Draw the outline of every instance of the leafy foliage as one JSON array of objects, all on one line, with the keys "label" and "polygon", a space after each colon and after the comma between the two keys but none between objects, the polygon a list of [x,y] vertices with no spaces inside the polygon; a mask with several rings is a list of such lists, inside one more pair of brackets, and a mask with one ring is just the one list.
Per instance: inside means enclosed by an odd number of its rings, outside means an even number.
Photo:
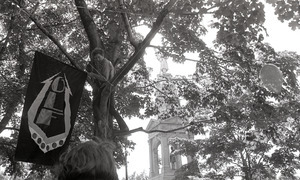
[{"label": "leafy foliage", "polygon": [[[146,174],[145,172],[140,172],[142,173],[138,174],[135,172],[127,178],[129,179],[127,180],[148,180],[149,178]],[[125,178],[122,179],[125,180]]]},{"label": "leafy foliage", "polygon": [[289,26],[294,30],[295,30],[298,28],[300,28],[299,24],[300,20],[299,14],[300,14],[299,8],[298,8],[300,4],[299,5],[299,1],[290,0],[284,1],[275,1],[267,0],[266,2],[270,3],[271,5],[275,7],[275,13],[278,17],[278,18],[281,22],[288,21]]},{"label": "leafy foliage", "polygon": [[[243,69],[239,67],[228,67],[230,74],[221,74],[215,78],[211,85],[218,89],[217,92],[210,89],[203,89],[204,92],[208,93],[208,97],[202,96],[203,101],[199,104],[210,110],[210,113],[199,118],[190,129],[193,133],[206,135],[204,137],[192,143],[182,139],[181,142],[182,154],[193,155],[198,161],[199,177],[220,178],[232,178],[235,176],[242,176],[246,179],[254,179],[265,178],[274,179],[276,174],[280,172],[284,177],[295,178],[295,172],[300,168],[297,154],[300,150],[298,145],[299,129],[298,110],[299,104],[296,100],[299,98],[298,91],[298,83],[294,79],[297,75],[296,71],[299,67],[299,56],[292,52],[283,52],[277,53],[274,59],[265,59],[266,56],[263,51],[258,53],[249,65],[250,67],[243,70],[245,76],[240,76],[239,71]],[[283,73],[285,81],[284,90],[279,94],[271,93],[261,86],[257,73],[264,61],[271,62],[279,66]],[[207,130],[203,132],[203,125]],[[247,80],[247,85],[243,82]],[[203,121],[204,118],[209,121]]]}]

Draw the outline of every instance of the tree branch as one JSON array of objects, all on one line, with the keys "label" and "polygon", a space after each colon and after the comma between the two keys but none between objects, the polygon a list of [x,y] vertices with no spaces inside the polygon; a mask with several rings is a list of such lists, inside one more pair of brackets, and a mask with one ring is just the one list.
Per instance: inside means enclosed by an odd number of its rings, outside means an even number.
[{"label": "tree branch", "polygon": [[[1,71],[0,73],[0,77],[1,75],[5,82],[6,82],[10,85],[14,87],[15,88],[17,88],[13,82],[6,78],[6,77]],[[14,90],[10,89],[11,92],[14,92],[12,91]],[[2,69],[1,70],[2,72]]]},{"label": "tree branch", "polygon": [[90,43],[90,52],[97,47],[102,49],[103,50],[104,50],[103,43],[99,37],[96,25],[90,13],[84,0],[75,0],[75,4],[79,13],[81,20],[87,35],[88,39]]},{"label": "tree branch", "polygon": [[[6,142],[2,141],[1,143],[0,141],[0,146],[5,147],[3,146],[8,146],[14,148],[15,150],[16,146],[9,142]],[[1,149],[2,149],[2,148],[1,147]]]},{"label": "tree branch", "polygon": [[[166,47],[151,45],[147,46],[149,47],[156,48],[160,51],[162,51],[162,49],[171,49],[175,47]],[[187,58],[185,58],[183,59],[187,61],[200,62],[200,60],[198,60]],[[176,54],[172,54],[170,55],[174,55]]]},{"label": "tree branch", "polygon": [[[133,133],[138,132],[144,132],[149,134],[152,133],[157,133],[155,132],[164,133],[168,133],[176,131],[187,128],[188,127],[194,125],[194,122],[190,122],[190,123],[184,126],[177,128],[169,130],[144,130],[143,127],[136,128],[129,131],[122,131],[115,133],[115,135],[120,136],[126,136]],[[200,121],[196,121],[199,122],[212,122],[209,120],[202,120]]]},{"label": "tree branch", "polygon": [[118,112],[111,103],[109,111],[111,115],[113,115],[115,118],[119,126],[120,130],[124,132],[124,131],[127,132],[129,131],[129,129],[127,125],[124,120]]},{"label": "tree branch", "polygon": [[15,113],[16,109],[17,106],[21,99],[21,94],[17,96],[16,99],[13,99],[14,97],[10,100],[12,101],[6,105],[5,114],[4,113],[3,117],[0,122],[0,134],[5,128],[6,130],[6,126],[13,115]]},{"label": "tree branch", "polygon": [[9,130],[20,131],[20,129],[19,128],[11,127],[4,127],[4,130]]},{"label": "tree branch", "polygon": [[[51,27],[55,27],[67,25],[72,23],[77,20],[79,19],[77,18],[74,19],[67,22],[63,22],[54,24],[43,25],[44,28]],[[29,28],[25,30],[31,31],[32,30],[36,30],[40,28]]]},{"label": "tree branch", "polygon": [[266,152],[262,152],[260,159],[257,161],[257,164],[260,164],[264,157],[265,153]]},{"label": "tree branch", "polygon": [[135,50],[138,46],[138,42],[134,39],[131,26],[130,25],[128,17],[127,12],[125,12],[124,0],[119,0],[120,9],[122,10],[121,13],[121,14],[125,27],[126,30],[128,35],[128,39],[132,46],[134,46]]},{"label": "tree branch", "polygon": [[12,15],[9,23],[9,26],[7,32],[8,32],[6,36],[3,40],[5,40],[1,48],[0,49],[0,56],[1,56],[3,55],[9,40],[9,38],[12,33],[13,25],[15,17],[13,16]]},{"label": "tree branch", "polygon": [[80,67],[76,64],[74,59],[69,55],[65,49],[57,39],[42,25],[41,25],[35,17],[24,8],[20,7],[16,2],[12,2],[16,5],[29,17],[42,32],[51,40],[52,40],[53,43],[57,45],[57,46],[69,60],[72,65],[77,68],[80,69]]},{"label": "tree branch", "polygon": [[159,14],[156,20],[153,25],[153,26],[151,30],[146,37],[138,46],[134,54],[130,57],[128,61],[116,74],[112,79],[110,82],[115,86],[130,70],[140,58],[141,58],[145,51],[146,47],[148,47],[150,43],[150,42],[159,30],[162,23],[167,14],[168,14],[173,6],[177,1],[178,0],[170,0],[165,6]]},{"label": "tree branch", "polygon": [[168,133],[176,131],[187,128],[188,127],[192,125],[193,124],[188,124],[188,125],[174,129],[170,130],[153,130],[147,131],[149,130],[144,130],[143,127],[136,128],[129,131],[121,132],[123,131],[115,133],[115,135],[120,136],[124,136],[137,132],[144,132],[150,134],[148,133],[153,133],[157,132],[162,133]]}]

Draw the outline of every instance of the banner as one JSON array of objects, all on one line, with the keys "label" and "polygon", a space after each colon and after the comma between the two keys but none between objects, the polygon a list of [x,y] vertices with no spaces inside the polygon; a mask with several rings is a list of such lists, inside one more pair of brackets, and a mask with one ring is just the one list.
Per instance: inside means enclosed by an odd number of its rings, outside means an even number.
[{"label": "banner", "polygon": [[21,120],[21,124],[15,156],[15,160],[36,163],[46,165],[53,165],[58,159],[61,153],[64,151],[68,144],[75,121],[86,77],[86,73],[73,67],[63,63],[39,52],[36,52],[35,55],[28,86]]}]

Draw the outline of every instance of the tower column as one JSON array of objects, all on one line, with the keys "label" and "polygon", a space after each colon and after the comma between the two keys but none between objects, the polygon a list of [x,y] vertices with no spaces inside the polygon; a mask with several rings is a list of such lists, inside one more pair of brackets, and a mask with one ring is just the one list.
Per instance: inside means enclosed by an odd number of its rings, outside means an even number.
[{"label": "tower column", "polygon": [[162,173],[165,173],[170,171],[171,170],[170,165],[170,154],[169,149],[168,138],[164,133],[161,137],[161,144],[162,160]]},{"label": "tower column", "polygon": [[192,158],[191,156],[187,156],[187,162],[190,163],[191,163],[193,159]]},{"label": "tower column", "polygon": [[158,152],[157,147],[151,150],[153,150],[153,172],[154,176],[157,176],[159,173],[159,163]]},{"label": "tower column", "polygon": [[152,139],[150,139],[148,140],[149,148],[149,155],[150,167],[150,171],[149,175],[150,177],[154,177],[153,160],[154,161],[153,153],[153,149],[151,148],[153,148]]},{"label": "tower column", "polygon": [[[176,169],[179,169],[182,165],[182,158],[180,154],[179,154],[177,155],[176,156]],[[179,149],[179,145],[178,144],[174,145],[176,146],[176,150]]]},{"label": "tower column", "polygon": [[182,165],[182,162],[181,155],[176,155],[176,158],[175,169],[179,169]]}]

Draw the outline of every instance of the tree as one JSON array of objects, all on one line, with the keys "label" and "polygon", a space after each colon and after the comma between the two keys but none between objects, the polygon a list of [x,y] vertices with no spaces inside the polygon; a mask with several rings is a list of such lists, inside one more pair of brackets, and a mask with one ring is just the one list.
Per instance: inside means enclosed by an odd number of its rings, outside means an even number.
[{"label": "tree", "polygon": [[[229,87],[235,89],[234,97],[242,93],[245,88],[251,92],[257,92],[253,89],[260,89],[259,93],[263,91],[254,80],[252,67],[258,69],[261,65],[254,62],[254,52],[258,50],[263,51],[265,58],[274,56],[272,49],[264,44],[262,38],[265,33],[263,25],[264,19],[264,4],[258,1],[243,0],[197,1],[196,0],[184,1],[177,0],[161,1],[133,0],[134,1],[120,0],[116,1],[108,0],[97,1],[93,0],[84,0],[64,1],[56,0],[48,1],[16,0],[5,0],[0,7],[0,21],[1,25],[0,44],[0,63],[1,71],[0,104],[1,110],[0,133],[5,129],[13,130],[12,137],[8,139],[1,139],[2,146],[9,149],[13,148],[5,145],[7,141],[11,141],[11,146],[15,145],[21,118],[15,114],[21,111],[34,51],[41,51],[75,67],[89,72],[88,83],[92,90],[85,88],[77,120],[71,140],[72,144],[76,145],[81,137],[88,138],[94,135],[117,142],[118,150],[116,158],[121,166],[124,156],[121,146],[133,146],[121,134],[126,134],[128,130],[123,120],[126,117],[138,116],[142,118],[157,114],[157,107],[151,99],[155,83],[151,81],[143,57],[146,48],[155,48],[160,57],[171,58],[176,62],[182,62],[186,60],[185,53],[192,52],[199,55],[194,79],[179,78],[171,81],[178,86],[178,96],[188,102],[182,106],[176,105],[170,115],[178,115],[186,121],[192,117],[198,115],[202,107],[213,110],[220,105],[225,109],[224,102],[226,98],[221,90],[228,92]],[[211,26],[217,29],[216,44],[218,51],[208,48],[201,38],[208,31],[202,22],[206,15],[213,15]],[[160,33],[163,37],[161,46],[153,46],[150,42],[156,33]],[[144,39],[135,29],[140,26],[148,27],[150,31]],[[275,3],[278,15],[283,15],[291,10],[282,7],[280,3]],[[21,165],[8,172],[21,176],[25,176]],[[12,154],[1,153],[2,157],[9,160],[13,167],[18,163],[9,158]],[[293,8],[294,16],[286,16],[285,20],[297,20],[297,10]],[[229,73],[236,73],[238,80],[232,82],[228,79]],[[203,82],[208,91],[203,91],[199,88],[198,84]],[[293,71],[287,72],[288,76],[293,77]],[[172,102],[171,98],[166,94],[166,100]],[[295,22],[291,27],[300,27]],[[210,78],[211,84],[203,79]],[[289,95],[289,91],[284,91],[285,95]],[[260,100],[258,96],[255,100]]]},{"label": "tree", "polygon": [[[199,103],[197,107],[201,107],[203,109],[198,121],[195,121],[195,125],[189,130],[197,134],[207,134],[207,138],[197,140],[192,143],[185,140],[175,140],[181,143],[182,153],[193,157],[198,160],[196,164],[191,164],[194,170],[193,172],[200,177],[207,177],[215,179],[233,178],[236,176],[242,176],[245,180],[261,179],[275,179],[277,172],[291,179],[296,179],[295,175],[296,171],[300,168],[297,154],[299,153],[299,130],[298,107],[299,89],[297,81],[295,79],[297,75],[296,71],[299,69],[299,62],[300,56],[292,52],[284,52],[276,53],[276,57],[268,58],[270,54],[258,53],[254,62],[249,65],[249,71],[238,72],[241,68],[233,67],[223,68],[230,72],[230,68],[235,70],[228,74],[223,73],[218,75],[214,81],[210,81],[209,87],[202,86],[202,93],[208,95],[204,96],[199,96]],[[270,92],[261,85],[258,77],[259,67],[266,62],[263,61],[271,62],[278,65],[282,71],[285,81],[284,88],[280,94]],[[185,174],[180,170],[177,176],[179,177]],[[209,88],[213,86],[218,87],[218,91],[212,88]],[[249,83],[244,83],[247,78]],[[205,109],[208,113],[202,113]]]},{"label": "tree", "polygon": [[[135,172],[127,178],[129,179],[127,180],[148,180],[149,178],[146,174],[145,172],[142,172],[138,174]],[[125,178],[122,179],[125,180]]]}]

